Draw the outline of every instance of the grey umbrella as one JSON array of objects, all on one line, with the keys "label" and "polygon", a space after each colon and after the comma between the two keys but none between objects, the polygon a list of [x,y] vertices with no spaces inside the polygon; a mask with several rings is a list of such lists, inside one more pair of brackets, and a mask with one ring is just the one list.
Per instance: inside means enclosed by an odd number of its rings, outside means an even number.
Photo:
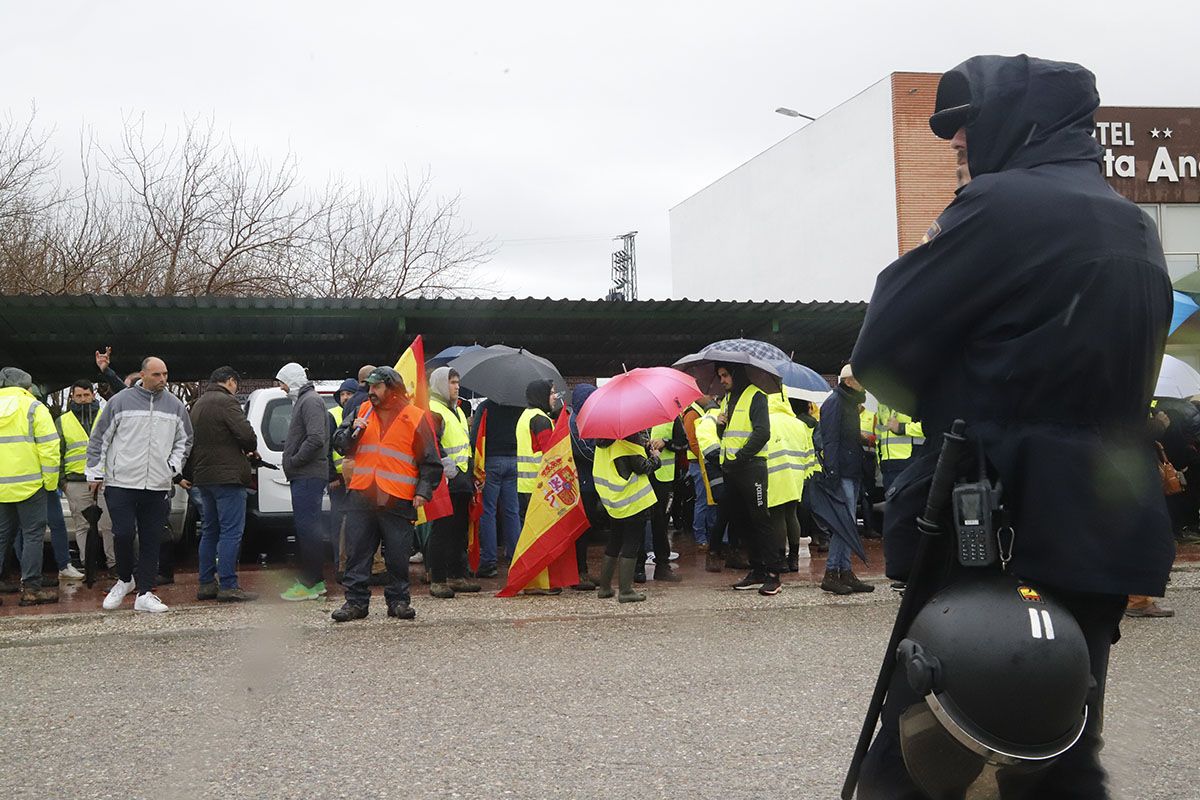
[{"label": "grey umbrella", "polygon": [[780,363],[791,361],[788,355],[777,347],[762,341],[746,339],[729,339],[709,344],[698,352],[679,359],[673,366],[693,375],[702,389],[712,390],[716,379],[715,370],[718,363],[732,363],[746,365],[749,380],[766,392],[779,392],[781,387]]},{"label": "grey umbrella", "polygon": [[524,350],[501,345],[492,346],[461,355],[447,365],[459,373],[461,386],[498,404],[522,407],[526,406],[526,389],[529,383],[536,380],[547,380],[553,382],[557,391],[562,392],[566,387],[566,383],[556,367],[548,360]]}]

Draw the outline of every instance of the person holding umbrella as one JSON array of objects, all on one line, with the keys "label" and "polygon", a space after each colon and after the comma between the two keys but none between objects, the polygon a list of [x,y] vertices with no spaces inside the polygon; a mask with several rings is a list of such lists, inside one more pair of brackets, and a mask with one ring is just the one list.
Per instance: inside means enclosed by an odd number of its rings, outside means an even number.
[{"label": "person holding umbrella", "polygon": [[648,431],[642,431],[621,439],[597,439],[593,478],[601,501],[613,521],[598,581],[597,596],[602,599],[613,597],[612,580],[619,563],[619,593],[616,598],[621,603],[645,601],[646,595],[633,589],[634,576],[650,510],[657,501],[649,478],[661,465],[660,450],[652,448]]},{"label": "person holding umbrella", "polygon": [[744,364],[722,363],[717,366],[717,377],[728,392],[730,410],[721,443],[722,466],[726,489],[744,523],[750,558],[750,572],[732,587],[738,590],[756,590],[767,597],[781,592],[780,574],[786,569],[785,547],[772,524],[769,510],[767,461],[771,448],[771,431],[768,398],[761,389],[749,381]]}]

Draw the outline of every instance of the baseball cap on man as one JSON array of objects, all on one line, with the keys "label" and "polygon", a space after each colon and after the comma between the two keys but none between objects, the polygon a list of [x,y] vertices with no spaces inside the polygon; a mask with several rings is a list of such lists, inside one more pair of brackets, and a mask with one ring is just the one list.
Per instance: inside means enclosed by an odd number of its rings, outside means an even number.
[{"label": "baseball cap on man", "polygon": [[929,124],[932,131],[939,137],[946,140],[952,139],[959,129],[971,122],[978,115],[978,110],[971,105],[972,99],[969,81],[964,74],[956,69],[943,74],[938,85],[935,106],[935,113],[930,117]]},{"label": "baseball cap on man", "polygon": [[389,386],[399,386],[402,390],[406,390],[405,384],[401,376],[394,368],[384,366],[375,368],[366,378],[366,383],[371,384],[383,383]]}]

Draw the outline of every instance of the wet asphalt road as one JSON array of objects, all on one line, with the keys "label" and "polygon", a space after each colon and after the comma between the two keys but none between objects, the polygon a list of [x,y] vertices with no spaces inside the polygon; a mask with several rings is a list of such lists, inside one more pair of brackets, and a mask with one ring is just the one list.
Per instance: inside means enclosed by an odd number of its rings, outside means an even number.
[{"label": "wet asphalt road", "polygon": [[[5,688],[1,714],[0,798],[340,798],[407,797],[735,798],[836,797],[897,600],[884,586],[872,595],[835,600],[810,587],[792,587],[774,599],[684,584],[654,591],[648,603],[623,606],[579,595],[501,601],[483,595],[440,602],[419,599],[417,623],[385,619],[379,602],[368,620],[336,628],[327,620],[334,603],[190,608],[155,617],[124,612],[0,619],[0,656]],[[1128,620],[1110,672],[1106,761],[1114,775],[1114,796],[1144,799],[1200,797],[1200,681],[1200,570],[1177,573],[1169,602],[1179,613],[1173,620]]]}]

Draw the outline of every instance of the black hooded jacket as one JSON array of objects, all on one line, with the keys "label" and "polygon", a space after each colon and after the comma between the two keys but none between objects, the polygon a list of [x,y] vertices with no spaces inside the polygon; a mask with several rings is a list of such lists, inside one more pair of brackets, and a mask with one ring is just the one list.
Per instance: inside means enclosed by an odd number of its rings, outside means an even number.
[{"label": "black hooded jacket", "polygon": [[[1092,74],[1077,65],[1017,57],[979,56],[953,69],[969,85],[973,118],[966,125],[968,163],[973,177],[936,221],[926,241],[881,272],[852,359],[855,376],[884,403],[924,420],[927,434],[945,431],[956,417],[968,421],[968,436],[983,442],[988,460],[1001,478],[1016,535],[1012,566],[1016,574],[1049,586],[1085,592],[1161,595],[1175,553],[1154,455],[1144,436],[1145,420],[1172,313],[1172,296],[1161,244],[1151,220],[1132,203],[1118,196],[1102,178],[1092,115],[1099,101]],[[935,445],[892,487],[887,526],[893,533],[887,553],[888,575],[903,576],[909,568],[915,534],[911,523],[924,501],[924,484],[939,450]]]}]

